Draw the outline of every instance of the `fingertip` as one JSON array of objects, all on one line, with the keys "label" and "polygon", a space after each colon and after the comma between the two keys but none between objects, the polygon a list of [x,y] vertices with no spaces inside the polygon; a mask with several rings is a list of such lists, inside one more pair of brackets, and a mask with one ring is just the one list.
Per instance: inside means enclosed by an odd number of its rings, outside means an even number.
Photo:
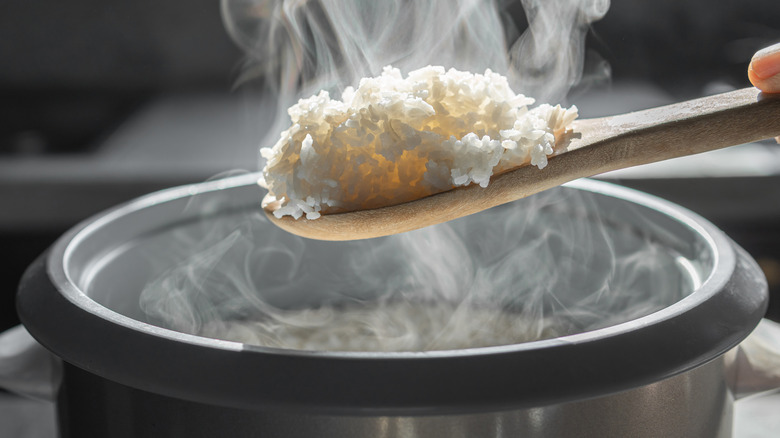
[{"label": "fingertip", "polygon": [[752,73],[752,75],[760,79],[768,79],[779,74],[780,74],[780,44],[776,44],[758,51],[753,57],[750,63],[749,69]]},{"label": "fingertip", "polygon": [[768,51],[765,49],[756,54],[749,64],[747,72],[749,81],[757,88],[766,93],[780,93],[780,52]]},{"label": "fingertip", "polygon": [[764,93],[773,94],[780,93],[780,74],[773,77],[766,79],[757,78],[749,74],[748,76],[750,81],[753,85]]},{"label": "fingertip", "polygon": [[755,73],[753,69],[753,62],[751,61],[748,67],[747,72],[748,78],[751,84],[757,88],[760,88],[759,83],[760,83],[760,79]]}]

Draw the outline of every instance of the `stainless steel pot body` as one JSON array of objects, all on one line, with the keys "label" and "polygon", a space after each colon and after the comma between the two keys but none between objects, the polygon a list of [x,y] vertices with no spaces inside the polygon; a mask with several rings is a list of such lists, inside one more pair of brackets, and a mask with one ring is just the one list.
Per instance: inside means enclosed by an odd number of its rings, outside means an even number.
[{"label": "stainless steel pot body", "polygon": [[698,272],[701,281],[693,291],[667,307],[639,318],[588,332],[528,343],[462,350],[409,353],[312,352],[267,348],[179,333],[147,323],[137,307],[139,285],[146,281],[143,252],[133,251],[135,240],[209,216],[188,214],[185,207],[194,195],[205,201],[219,200],[215,216],[257,208],[261,194],[250,181],[238,178],[160,192],[116,208],[71,230],[31,267],[19,288],[19,314],[32,335],[66,362],[59,399],[62,436],[149,436],[378,437],[537,436],[728,437],[731,433],[732,397],[723,356],[750,333],[766,310],[766,283],[753,260],[710,223],[686,210],[647,195],[603,183],[582,180],[560,190],[586,192],[614,227],[632,233],[640,232],[684,255],[695,251],[683,268]]},{"label": "stainless steel pot body", "polygon": [[125,438],[136,437],[273,437],[297,438],[332,437],[472,438],[477,437],[594,437],[679,438],[702,437],[723,438],[732,436],[732,419],[733,397],[726,383],[723,360],[717,359],[707,364],[665,380],[623,392],[581,401],[506,411],[447,415],[403,416],[365,415],[361,416],[312,414],[256,409],[240,409],[170,397],[125,386],[67,364],[58,403],[61,434],[64,438],[93,436]]}]

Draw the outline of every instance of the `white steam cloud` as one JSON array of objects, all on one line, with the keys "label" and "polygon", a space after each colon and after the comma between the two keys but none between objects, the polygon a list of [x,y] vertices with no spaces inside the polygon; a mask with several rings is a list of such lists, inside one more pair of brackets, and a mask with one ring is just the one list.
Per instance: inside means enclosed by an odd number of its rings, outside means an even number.
[{"label": "white steam cloud", "polygon": [[[171,231],[154,253],[163,268],[142,292],[140,305],[152,322],[183,332],[286,348],[324,348],[370,350],[418,350],[458,348],[513,343],[589,330],[642,316],[677,300],[690,290],[690,282],[675,267],[675,257],[635,236],[602,225],[588,199],[562,189],[450,223],[410,233],[369,241],[336,243],[304,240],[275,228],[258,211],[211,215],[219,206],[199,204],[197,197],[190,208],[203,209],[205,219]],[[260,78],[273,93],[280,114],[299,98],[325,89],[336,93],[391,64],[405,72],[429,65],[479,72],[489,68],[508,77],[515,91],[552,103],[561,101],[582,76],[585,37],[590,23],[606,14],[609,0],[522,0],[528,24],[522,35],[507,12],[508,3],[492,0],[222,0],[222,11],[227,30],[249,57],[240,82]],[[277,136],[287,121],[279,117],[269,136]],[[666,268],[667,276],[648,274]]]},{"label": "white steam cloud", "polygon": [[621,221],[600,219],[602,206],[593,195],[582,195],[571,189],[557,189],[472,216],[409,233],[364,241],[338,242],[313,241],[294,236],[272,225],[252,206],[232,212],[214,205],[202,206],[197,196],[189,208],[210,212],[199,219],[157,235],[146,257],[159,258],[152,264],[162,269],[143,291],[140,303],[150,322],[182,332],[261,345],[297,349],[408,351],[462,348],[516,343],[587,331],[635,319],[672,304],[691,292],[697,286],[686,267],[695,264],[696,249],[683,256],[671,248],[649,240],[642,230],[658,235],[663,233],[642,222],[642,211],[633,212],[630,206],[614,206]]},{"label": "white steam cloud", "polygon": [[[581,80],[585,58],[585,39],[589,24],[604,17],[610,5],[610,0],[552,0],[548,1],[532,0],[521,0],[530,26],[512,46],[509,53],[511,70],[510,75],[513,84],[518,91],[544,101],[556,102],[565,97],[567,92]],[[601,74],[609,74],[605,69]]]},{"label": "white steam cloud", "polygon": [[[393,65],[405,73],[429,65],[436,65],[481,73],[487,68],[508,77],[514,91],[536,98],[539,103],[560,103],[581,79],[585,56],[585,39],[590,23],[603,17],[609,6],[609,0],[521,0],[528,23],[516,23],[507,11],[512,2],[491,0],[222,0],[223,19],[229,34],[247,52],[247,63],[239,82],[260,78],[274,94],[280,115],[297,100],[324,89],[339,94],[346,86],[356,86],[360,78],[378,75],[384,66]],[[271,143],[289,121],[284,117],[277,117],[277,124],[269,133]],[[598,74],[608,75],[606,69]]]}]

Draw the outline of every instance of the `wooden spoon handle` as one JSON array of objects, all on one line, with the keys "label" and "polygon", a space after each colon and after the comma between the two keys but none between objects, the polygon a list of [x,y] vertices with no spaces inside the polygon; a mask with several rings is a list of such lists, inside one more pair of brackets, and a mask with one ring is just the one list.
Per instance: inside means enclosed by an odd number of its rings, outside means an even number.
[{"label": "wooden spoon handle", "polygon": [[574,124],[575,132],[581,133],[581,138],[572,140],[566,153],[581,149],[588,149],[587,154],[582,153],[578,175],[588,176],[623,168],[699,153],[776,136],[780,131],[780,95],[762,95],[755,87],[740,90],[656,108],[610,117],[582,120]]},{"label": "wooden spoon handle", "polygon": [[520,167],[493,178],[487,188],[469,186],[438,195],[429,198],[436,201],[435,208],[451,209],[447,202],[457,202],[460,208],[470,210],[468,214],[528,196],[582,177],[587,177],[610,171],[703,152],[780,135],[780,95],[763,95],[754,87],[646,110],[615,116],[575,121],[573,126],[574,136],[565,151],[549,159],[549,165],[541,170],[531,166]]}]

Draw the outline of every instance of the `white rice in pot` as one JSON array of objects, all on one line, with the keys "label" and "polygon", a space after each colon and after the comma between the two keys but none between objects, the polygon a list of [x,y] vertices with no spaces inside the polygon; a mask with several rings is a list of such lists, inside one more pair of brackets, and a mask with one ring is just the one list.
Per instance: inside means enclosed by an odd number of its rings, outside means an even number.
[{"label": "white rice in pot", "polygon": [[260,149],[266,161],[259,184],[270,191],[263,204],[276,203],[275,216],[314,219],[322,214],[373,208],[406,202],[456,187],[474,184],[486,187],[493,175],[512,168],[529,164],[544,168],[548,157],[556,152],[556,143],[577,116],[577,109],[545,104],[529,109],[534,100],[512,91],[506,78],[489,70],[478,74],[430,66],[412,72],[404,79],[398,69],[386,66],[381,76],[362,79],[357,89],[349,87],[342,93],[341,100],[335,100],[325,91],[299,102],[288,110],[292,123],[273,147]]},{"label": "white rice in pot", "polygon": [[281,311],[272,317],[254,320],[212,321],[204,325],[199,335],[256,345],[286,349],[316,351],[417,351],[450,350],[514,344],[555,337],[568,333],[549,319],[534,320],[517,313],[495,309],[448,303],[427,304],[414,302],[396,302],[367,304],[363,306],[346,307],[324,306],[319,308],[289,311]]}]

